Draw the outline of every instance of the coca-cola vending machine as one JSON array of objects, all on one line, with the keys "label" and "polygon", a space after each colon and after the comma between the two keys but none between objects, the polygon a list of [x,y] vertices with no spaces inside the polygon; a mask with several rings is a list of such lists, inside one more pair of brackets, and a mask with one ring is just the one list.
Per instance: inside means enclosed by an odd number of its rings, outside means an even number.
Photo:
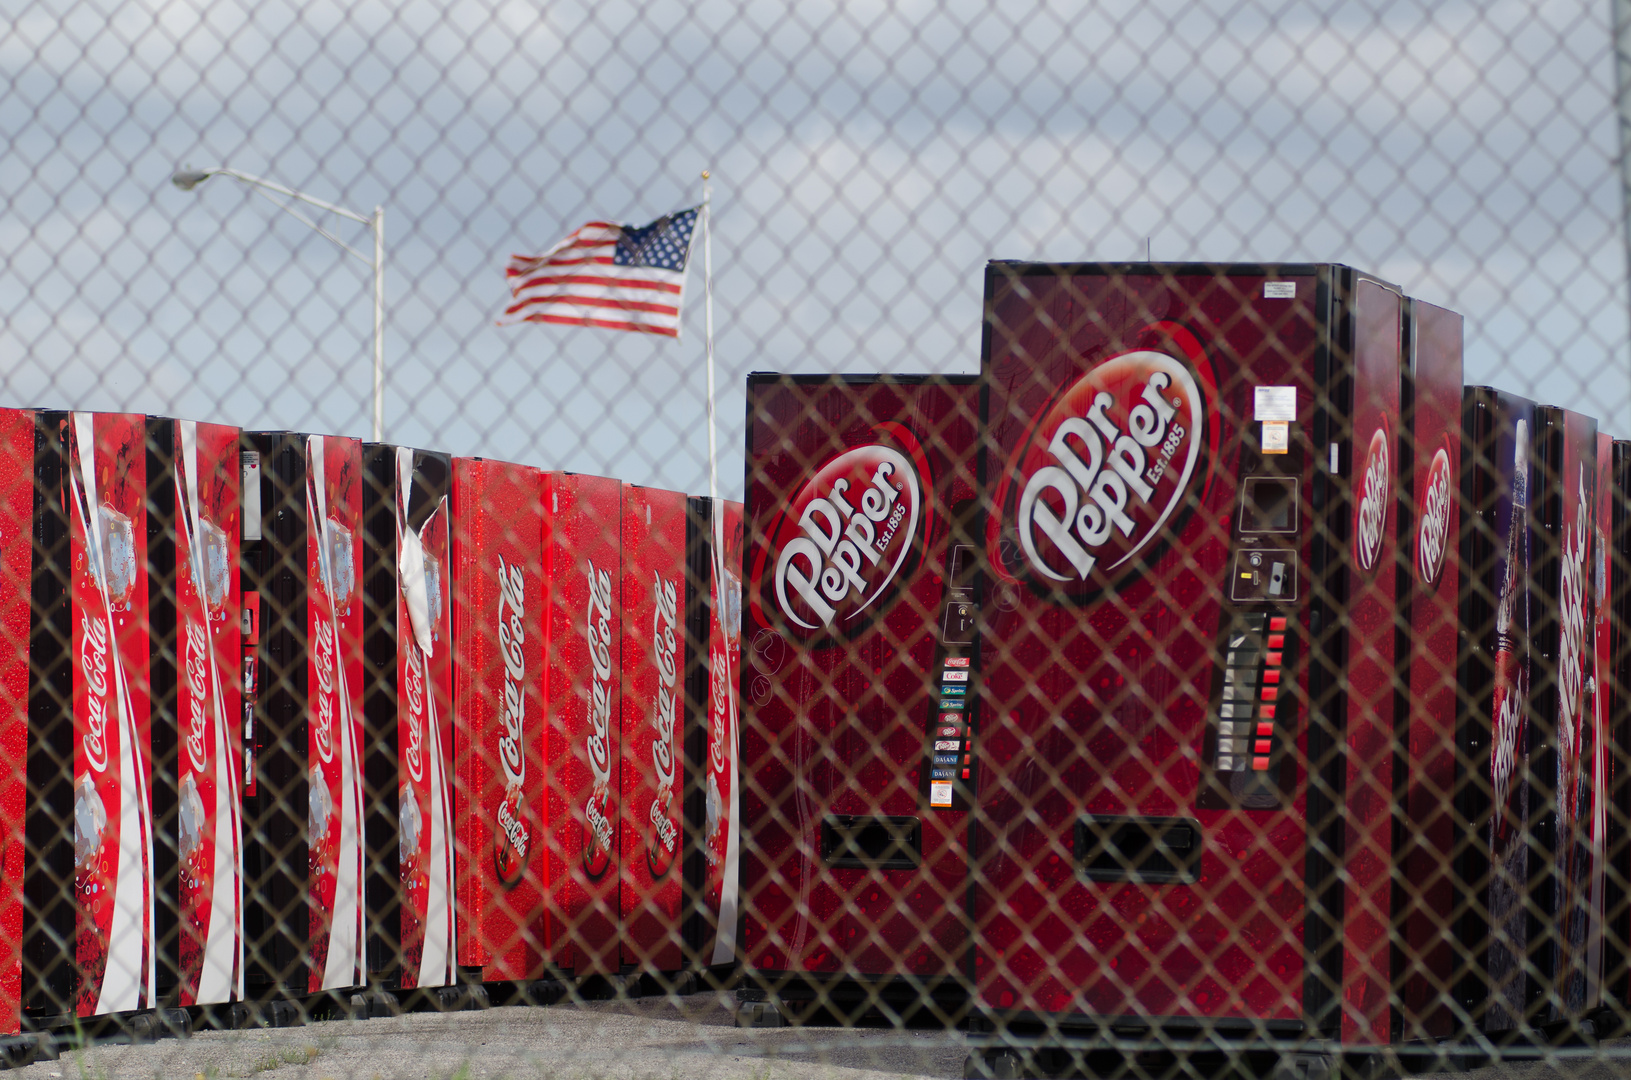
[{"label": "coca-cola vending machine", "polygon": [[691,651],[686,616],[693,612],[687,562],[689,519],[686,495],[624,482],[621,491],[621,591],[620,804],[628,810],[619,835],[621,964],[625,970],[677,973],[690,960],[685,945],[687,895],[696,895],[684,882],[687,838],[696,835],[686,820],[685,796],[695,777],[686,762],[686,740],[690,727],[685,681]]},{"label": "coca-cola vending machine", "polygon": [[456,889],[454,871],[453,637],[451,619],[451,459],[447,455],[367,442],[363,447],[363,586],[366,603],[364,652],[365,808],[365,861],[370,983],[409,989],[452,986],[456,978]]},{"label": "coca-cola vending machine", "polygon": [[[0,884],[0,1036],[15,1036],[21,1031],[25,940],[24,907],[25,876],[40,872],[40,853],[25,850],[25,824],[29,817],[28,768],[33,737],[30,732],[31,655],[31,577],[36,541],[45,539],[37,529],[47,515],[37,515],[35,486],[36,418],[30,410],[0,409],[0,700],[5,703],[0,712],[0,869],[5,881]],[[42,563],[62,547],[40,544]],[[59,1016],[69,1010],[65,994],[50,1012]],[[59,604],[57,625],[65,640],[64,610]],[[49,655],[61,656],[60,646]]]},{"label": "coca-cola vending machine", "polygon": [[547,473],[544,485],[544,572],[549,585],[548,709],[552,750],[549,788],[550,858],[559,871],[551,877],[550,908],[559,928],[554,963],[579,975],[617,975],[621,966],[618,835],[620,820],[622,605],[621,483],[613,479],[570,473]]},{"label": "coca-cola vending machine", "polygon": [[547,822],[545,795],[551,734],[545,719],[545,611],[548,594],[541,561],[543,475],[534,467],[478,458],[452,459],[452,592],[455,875],[457,891],[457,963],[482,981],[536,980],[545,972],[552,936],[546,900],[551,871],[543,833]]},{"label": "coca-cola vending machine", "polygon": [[748,993],[773,995],[770,1005],[797,1013],[814,1003],[843,1012],[878,1006],[954,1020],[966,1002],[968,850],[968,810],[981,784],[975,750],[982,726],[976,657],[978,389],[972,376],[801,376],[755,373],[748,378],[747,476],[740,791],[745,963],[751,972]]},{"label": "coca-cola vending machine", "polygon": [[1607,506],[1608,547],[1606,565],[1608,660],[1599,670],[1606,673],[1605,702],[1611,736],[1609,746],[1610,796],[1608,800],[1604,913],[1606,956],[1603,993],[1615,1007],[1624,1008],[1631,1000],[1631,893],[1626,884],[1631,881],[1631,441],[1611,440],[1605,488],[1598,493]]},{"label": "coca-cola vending machine", "polygon": [[703,721],[698,748],[688,753],[687,761],[699,762],[701,776],[691,795],[702,804],[688,813],[688,820],[699,823],[695,848],[701,864],[694,877],[700,884],[694,938],[699,966],[722,967],[736,963],[739,936],[741,839],[738,740],[740,717],[743,504],[720,499],[694,498],[692,502],[692,541],[696,549],[688,558],[697,588],[691,591],[690,604],[699,609],[687,622],[698,628],[695,640],[700,646],[691,657],[694,708]]},{"label": "coca-cola vending machine", "polygon": [[41,806],[72,810],[28,815],[23,885],[32,916],[23,930],[23,1005],[39,1027],[80,1017],[151,1009],[157,1000],[153,881],[155,863],[149,685],[146,416],[129,414],[41,412],[33,445],[35,547],[29,648],[27,779]]},{"label": "coca-cola vending machine", "polygon": [[[1396,646],[1404,299],[1395,287],[1341,265],[1045,264],[997,262],[987,267],[983,380],[987,428],[982,474],[990,494],[984,549],[990,589],[980,604],[980,700],[990,703],[974,760],[980,770],[974,905],[977,1024],[985,1031],[1159,1032],[1170,1046],[1214,1033],[1382,1046],[1420,1020],[1396,1015],[1393,878],[1397,680],[1406,657]],[[1434,362],[1413,369],[1415,401],[1442,401],[1455,365]],[[1412,747],[1405,777],[1436,751]]]},{"label": "coca-cola vending machine", "polygon": [[244,476],[259,474],[258,492],[245,487],[242,565],[245,606],[258,613],[258,652],[254,660],[253,788],[245,804],[247,990],[257,1000],[302,996],[360,988],[367,979],[364,934],[362,660],[363,600],[360,587],[362,451],[359,439],[285,432],[245,432],[242,443]]},{"label": "coca-cola vending machine", "polygon": [[159,1001],[181,1006],[218,1005],[244,1000],[242,799],[241,614],[239,601],[240,497],[239,429],[230,426],[151,417],[146,424],[147,517],[154,808]]}]

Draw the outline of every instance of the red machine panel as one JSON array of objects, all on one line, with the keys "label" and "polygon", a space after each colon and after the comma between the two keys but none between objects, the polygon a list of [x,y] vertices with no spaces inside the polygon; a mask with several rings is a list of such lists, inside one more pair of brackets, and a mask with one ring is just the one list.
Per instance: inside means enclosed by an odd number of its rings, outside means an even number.
[{"label": "red machine panel", "polygon": [[741,761],[742,873],[746,963],[763,974],[794,974],[802,981],[929,979],[951,989],[967,960],[967,821],[976,721],[970,679],[976,499],[977,397],[972,377],[854,377],[750,375]]},{"label": "red machine panel", "polygon": [[239,429],[227,426],[155,418],[148,421],[150,604],[155,774],[154,800],[158,823],[172,835],[158,844],[159,940],[177,942],[160,957],[160,995],[182,1006],[223,1003],[244,998],[242,800],[242,716],[240,700],[241,623],[239,600],[240,507]]},{"label": "red machine panel", "polygon": [[740,826],[740,781],[738,760],[741,671],[743,504],[718,499],[707,502],[706,536],[708,593],[706,722],[707,728],[704,788],[704,818],[700,840],[704,861],[702,897],[705,936],[699,944],[699,956],[704,964],[725,965],[735,961],[740,894],[741,831]]},{"label": "red machine panel", "polygon": [[362,599],[358,582],[361,563],[361,443],[356,439],[316,435],[307,437],[306,495],[308,711],[310,915],[308,991],[358,986],[365,980],[362,823]]},{"label": "red machine panel", "polygon": [[545,573],[549,583],[549,691],[550,737],[560,749],[551,756],[550,784],[551,856],[561,871],[552,880],[551,906],[562,926],[554,962],[581,975],[616,973],[621,962],[618,861],[621,663],[621,485],[617,480],[569,473],[546,474],[543,505],[547,524],[544,546]]},{"label": "red machine panel", "polygon": [[[987,481],[993,493],[984,549],[994,591],[985,603],[979,663],[992,712],[980,754],[981,853],[975,899],[978,1004],[994,1018],[1092,1024],[1121,1015],[1192,1023],[1202,1018],[1251,1018],[1268,1031],[1313,1031],[1360,1045],[1389,1041],[1397,498],[1402,302],[1396,291],[1345,267],[1050,266],[994,263],[987,274]],[[1315,889],[1340,917],[1311,920],[1306,898]]]},{"label": "red machine panel", "polygon": [[20,1032],[24,929],[25,833],[27,790],[30,619],[30,585],[34,488],[35,414],[24,410],[0,409],[0,761],[0,837],[0,870],[5,880],[0,886],[0,1035]]},{"label": "red machine panel", "polygon": [[1409,497],[1400,516],[1400,544],[1411,565],[1409,604],[1408,694],[1404,695],[1403,737],[1411,759],[1406,797],[1408,819],[1417,823],[1398,855],[1405,880],[1414,884],[1405,897],[1403,933],[1409,954],[1420,961],[1406,970],[1400,1005],[1404,1039],[1448,1038],[1455,1024],[1440,973],[1451,971],[1456,959],[1443,931],[1445,915],[1456,907],[1454,875],[1457,829],[1453,801],[1456,777],[1455,739],[1458,693],[1458,601],[1461,573],[1457,544],[1460,533],[1462,318],[1454,313],[1414,299],[1409,303],[1407,440],[1403,447],[1412,477]]},{"label": "red machine panel", "polygon": [[457,865],[459,905],[474,932],[459,938],[458,961],[464,965],[483,965],[484,980],[537,979],[543,972],[551,935],[545,898],[551,869],[542,839],[546,822],[545,767],[551,736],[545,718],[544,612],[547,598],[540,555],[542,474],[535,468],[487,460],[453,459],[453,596]]},{"label": "red machine panel", "polygon": [[684,917],[684,794],[693,779],[686,775],[684,746],[687,724],[684,678],[689,664],[684,620],[690,603],[686,569],[687,496],[625,483],[621,486],[622,550],[620,583],[622,612],[620,803],[627,810],[620,833],[621,964],[651,971],[674,972],[683,966],[682,932]]}]

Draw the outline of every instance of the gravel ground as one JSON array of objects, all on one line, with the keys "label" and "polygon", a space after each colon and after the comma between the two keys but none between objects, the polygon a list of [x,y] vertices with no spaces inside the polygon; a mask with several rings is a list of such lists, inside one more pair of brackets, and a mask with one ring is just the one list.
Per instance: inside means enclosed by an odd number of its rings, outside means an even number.
[{"label": "gravel ground", "polygon": [[330,1021],[292,1028],[202,1033],[140,1045],[103,1045],[63,1052],[60,1060],[40,1062],[6,1075],[26,1080],[146,1080],[153,1077],[177,1078],[274,1077],[279,1080],[546,1078],[553,1080],[797,1080],[920,1077],[961,1078],[965,1053],[962,1033],[825,1028],[748,1030],[735,1028],[730,999],[714,994],[699,994],[679,999],[641,999],[534,1008],[502,1007],[480,1012],[410,1014],[392,1018]]},{"label": "gravel ground", "polygon": [[[555,1080],[879,1080],[886,1078],[960,1078],[966,1053],[964,1033],[866,1028],[740,1029],[734,1026],[732,999],[708,992],[677,999],[654,998],[441,1014],[425,1012],[390,1018],[320,1022],[301,1027],[204,1033],[139,1045],[101,1045],[63,1052],[59,1061],[43,1061],[6,1075],[31,1080],[143,1080],[155,1077],[189,1080],[263,1076],[277,1080],[474,1080],[490,1078],[535,1078]],[[1508,1063],[1440,1076],[1447,1080],[1603,1080],[1631,1078],[1631,1038],[1605,1043],[1600,1056],[1565,1050],[1549,1061]]]}]

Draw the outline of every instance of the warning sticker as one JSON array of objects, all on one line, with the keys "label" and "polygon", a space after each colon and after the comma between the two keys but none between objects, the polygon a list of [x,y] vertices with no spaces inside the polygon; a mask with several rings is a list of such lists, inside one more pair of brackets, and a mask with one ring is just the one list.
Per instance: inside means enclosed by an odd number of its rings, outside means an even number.
[{"label": "warning sticker", "polygon": [[1263,289],[1263,299],[1294,299],[1296,295],[1296,283],[1291,281],[1277,281],[1275,282],[1265,282]]},{"label": "warning sticker", "polygon": [[931,782],[930,787],[930,805],[935,806],[941,806],[948,807],[952,805],[952,790],[953,786],[951,782]]},{"label": "warning sticker", "polygon": [[1297,418],[1297,394],[1295,386],[1259,386],[1254,388],[1254,420],[1262,422],[1274,421],[1285,422],[1294,422]]},{"label": "warning sticker", "polygon": [[1264,454],[1288,454],[1289,440],[1289,423],[1282,421],[1270,421],[1262,423],[1261,449]]}]

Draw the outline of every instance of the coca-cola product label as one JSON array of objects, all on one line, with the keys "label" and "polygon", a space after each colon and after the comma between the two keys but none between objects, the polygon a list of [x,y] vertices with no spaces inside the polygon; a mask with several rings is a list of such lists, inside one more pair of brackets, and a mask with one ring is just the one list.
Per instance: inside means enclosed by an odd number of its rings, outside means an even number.
[{"label": "coca-cola product label", "polygon": [[892,591],[899,577],[923,561],[922,536],[930,529],[924,497],[930,482],[925,455],[914,434],[899,424],[885,424],[875,429],[880,441],[849,447],[819,465],[769,530],[768,550],[759,556],[761,581],[757,603],[776,612],[777,622],[799,637],[855,630]]},{"label": "coca-cola product label", "polygon": [[309,808],[308,829],[310,920],[309,991],[350,987],[360,984],[364,973],[361,727],[361,664],[362,604],[356,572],[361,561],[360,518],[361,444],[355,439],[310,435],[306,454]]},{"label": "coca-cola product label", "polygon": [[453,472],[454,582],[454,691],[458,750],[455,828],[460,837],[456,857],[459,903],[471,932],[458,934],[458,963],[484,966],[484,979],[540,978],[554,932],[545,904],[550,858],[540,827],[545,818],[545,757],[550,738],[547,713],[539,696],[543,681],[545,591],[541,571],[541,473],[529,467],[494,461],[455,458]]},{"label": "coca-cola product label", "polygon": [[612,802],[612,770],[615,751],[613,713],[613,658],[619,626],[613,602],[611,572],[590,560],[584,571],[589,601],[583,614],[582,631],[592,665],[589,711],[590,728],[584,743],[594,783],[582,808],[585,830],[583,845],[583,868],[592,880],[605,875],[615,851]]},{"label": "coca-cola product label", "polygon": [[177,712],[179,731],[177,818],[180,1001],[184,1005],[222,1003],[243,998],[242,828],[239,754],[241,734],[237,687],[240,629],[238,598],[239,473],[237,468],[238,432],[233,428],[178,420],[174,425]]},{"label": "coca-cola product label", "polygon": [[452,721],[451,604],[449,593],[449,499],[444,495],[415,530],[408,518],[414,474],[414,453],[408,448],[396,449],[395,503],[397,535],[397,654],[399,777],[399,879],[403,901],[401,910],[402,980],[403,987],[451,986],[455,973],[455,945]]},{"label": "coca-cola product label", "polygon": [[74,884],[78,902],[76,958],[80,976],[76,1007],[81,1016],[151,1007],[155,999],[153,861],[146,620],[145,417],[73,412],[66,426],[72,557],[72,646],[74,662]]},{"label": "coca-cola product label", "polygon": [[742,503],[710,500],[709,547],[707,746],[703,832],[700,843],[705,859],[703,901],[713,916],[714,936],[711,944],[705,942],[702,954],[710,964],[726,964],[735,961],[737,914],[739,902],[740,827],[738,763],[738,745],[742,612],[741,574],[743,543]]},{"label": "coca-cola product label", "polygon": [[[990,527],[991,563],[1004,578],[1080,597],[1094,594],[1159,548],[1193,506],[1196,487],[1210,478],[1217,421],[1214,382],[1200,343],[1186,330],[1164,324],[1151,329],[1162,347],[1137,349],[1110,356],[1070,382],[1042,408],[1015,447],[998,482]],[[1017,553],[1017,559],[1003,558],[1005,544]]]},{"label": "coca-cola product label", "polygon": [[1455,495],[1447,435],[1435,451],[1430,462],[1419,518],[1415,548],[1415,564],[1418,578],[1423,584],[1432,585],[1437,583],[1442,574],[1447,550],[1454,539],[1450,536],[1450,519]]},{"label": "coca-cola product label", "polygon": [[[27,791],[29,650],[21,646],[29,640],[31,616],[30,585],[33,552],[32,535],[36,417],[27,410],[0,409],[0,633],[5,633],[14,646],[0,653],[0,692],[11,705],[0,713],[0,832],[11,838],[24,837]],[[23,881],[28,870],[24,843],[12,842],[0,846],[0,1034],[18,1034],[21,1020],[21,945],[24,929]]]},{"label": "coca-cola product label", "polygon": [[1385,412],[1371,435],[1365,451],[1363,468],[1359,474],[1354,514],[1354,552],[1358,566],[1364,571],[1375,571],[1382,551],[1392,500],[1392,484],[1391,437]]}]

